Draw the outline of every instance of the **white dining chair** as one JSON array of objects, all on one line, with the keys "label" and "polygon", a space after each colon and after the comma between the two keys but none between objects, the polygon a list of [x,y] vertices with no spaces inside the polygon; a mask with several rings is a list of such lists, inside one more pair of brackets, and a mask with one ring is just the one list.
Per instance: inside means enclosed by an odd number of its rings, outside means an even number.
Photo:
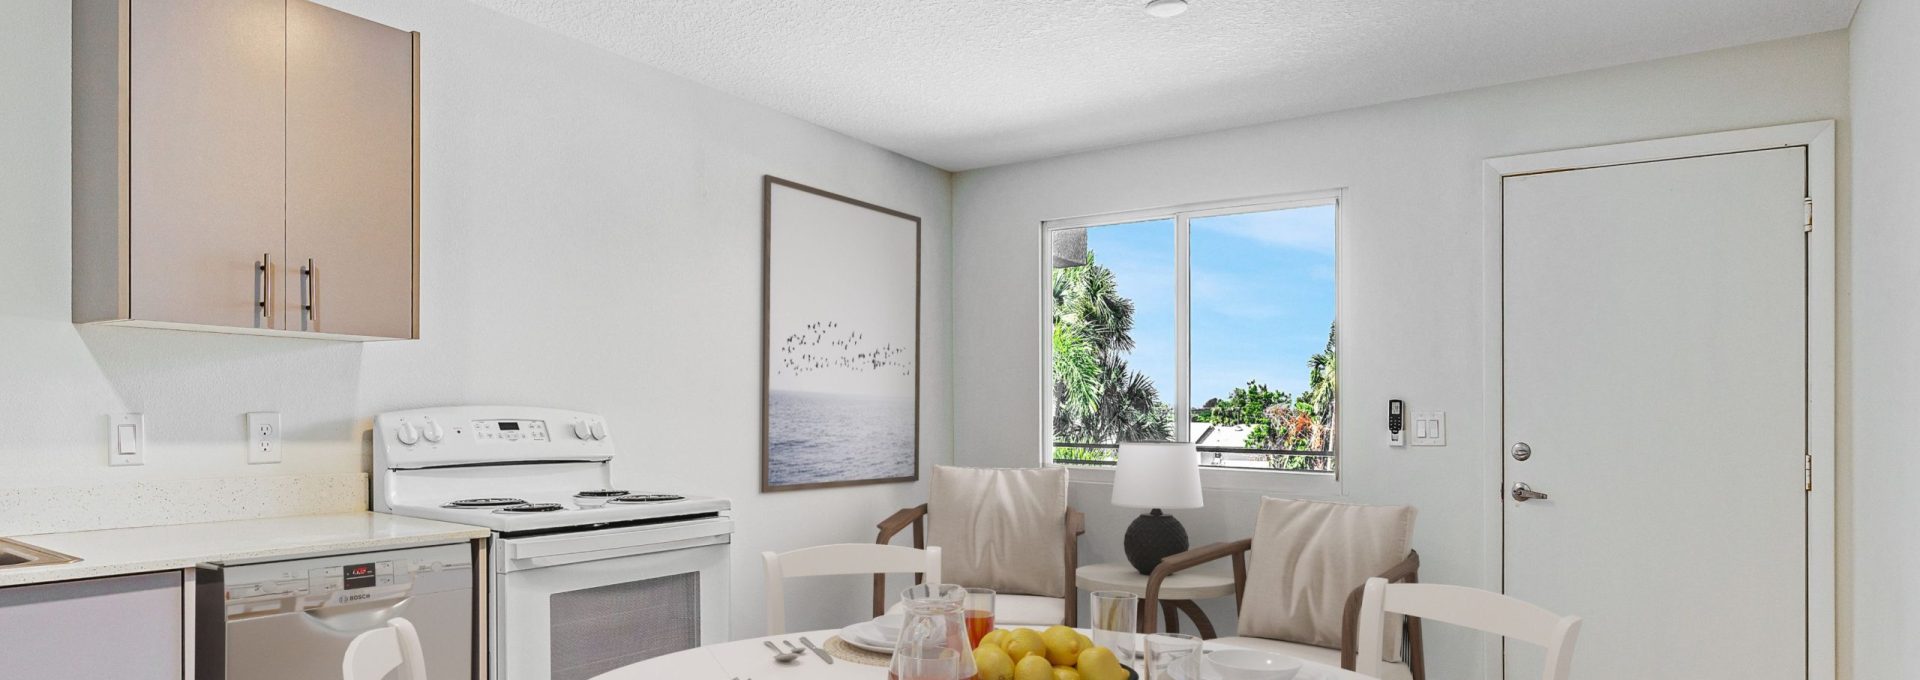
[{"label": "white dining chair", "polygon": [[1382,656],[1385,617],[1391,613],[1457,625],[1499,635],[1543,647],[1546,651],[1542,680],[1567,680],[1581,619],[1577,616],[1562,616],[1535,605],[1503,594],[1461,586],[1411,583],[1391,583],[1381,578],[1369,578],[1364,586],[1359,616],[1358,672],[1373,678],[1383,677],[1385,663]]},{"label": "white dining chair", "polygon": [[784,553],[762,552],[766,563],[767,631],[769,635],[784,633],[784,579],[794,577],[833,575],[911,573],[924,575],[924,582],[939,583],[941,575],[940,548],[936,546],[923,549],[898,546],[858,543],[825,545],[794,550]]},{"label": "white dining chair", "polygon": [[344,655],[342,668],[343,680],[381,680],[396,669],[400,669],[399,680],[427,680],[426,670],[420,638],[414,626],[404,618],[393,618],[388,621],[388,625],[361,633],[350,642]]}]

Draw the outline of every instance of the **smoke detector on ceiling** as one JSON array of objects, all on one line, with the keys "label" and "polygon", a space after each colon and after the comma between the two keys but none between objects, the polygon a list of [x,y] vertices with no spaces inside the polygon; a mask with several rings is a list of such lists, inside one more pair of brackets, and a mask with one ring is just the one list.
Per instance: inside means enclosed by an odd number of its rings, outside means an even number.
[{"label": "smoke detector on ceiling", "polygon": [[1150,0],[1145,6],[1145,11],[1154,17],[1165,18],[1173,17],[1182,14],[1190,8],[1187,0]]}]

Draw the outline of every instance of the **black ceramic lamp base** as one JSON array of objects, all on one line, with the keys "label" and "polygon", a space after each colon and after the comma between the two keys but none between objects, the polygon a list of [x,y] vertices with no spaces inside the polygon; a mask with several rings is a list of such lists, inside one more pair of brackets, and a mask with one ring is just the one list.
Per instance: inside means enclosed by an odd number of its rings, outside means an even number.
[{"label": "black ceramic lamp base", "polygon": [[1131,523],[1124,536],[1124,552],[1130,564],[1141,574],[1150,574],[1164,558],[1186,551],[1189,547],[1189,538],[1182,525],[1174,517],[1164,514],[1158,509],[1153,509],[1148,513],[1142,514]]}]

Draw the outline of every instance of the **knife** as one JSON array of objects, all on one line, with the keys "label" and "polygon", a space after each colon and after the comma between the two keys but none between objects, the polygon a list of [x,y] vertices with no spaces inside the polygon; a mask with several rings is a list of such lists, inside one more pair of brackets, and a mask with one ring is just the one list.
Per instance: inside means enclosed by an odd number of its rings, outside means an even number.
[{"label": "knife", "polygon": [[799,638],[801,643],[811,650],[829,665],[834,664],[834,659],[823,650],[818,647],[807,638],[803,636]]}]

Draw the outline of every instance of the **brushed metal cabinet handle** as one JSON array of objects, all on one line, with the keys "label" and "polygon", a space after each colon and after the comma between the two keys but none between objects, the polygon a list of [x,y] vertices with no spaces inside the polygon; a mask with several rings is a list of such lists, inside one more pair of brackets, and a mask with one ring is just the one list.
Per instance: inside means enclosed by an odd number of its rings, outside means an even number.
[{"label": "brushed metal cabinet handle", "polygon": [[301,270],[303,277],[303,301],[302,306],[305,316],[305,324],[317,324],[318,316],[317,271],[313,259],[309,258]]},{"label": "brushed metal cabinet handle", "polygon": [[259,276],[260,283],[257,288],[258,294],[256,301],[259,317],[263,325],[272,323],[272,318],[271,302],[272,298],[272,281],[270,263],[270,253],[263,253],[262,257],[256,264],[256,270]]}]

